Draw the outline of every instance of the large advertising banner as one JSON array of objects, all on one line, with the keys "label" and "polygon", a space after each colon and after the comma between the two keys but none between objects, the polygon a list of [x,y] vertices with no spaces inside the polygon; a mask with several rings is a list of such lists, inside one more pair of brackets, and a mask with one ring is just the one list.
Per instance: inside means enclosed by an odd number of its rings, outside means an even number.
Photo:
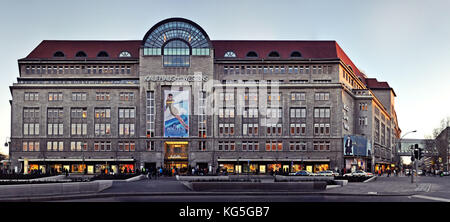
[{"label": "large advertising banner", "polygon": [[164,93],[165,98],[164,101],[164,137],[189,137],[189,115],[190,95],[189,90],[178,91],[170,90],[165,90]]},{"label": "large advertising banner", "polygon": [[371,152],[368,148],[368,140],[364,136],[352,135],[345,135],[344,138],[344,155],[347,156],[367,156],[371,155],[370,151]]}]

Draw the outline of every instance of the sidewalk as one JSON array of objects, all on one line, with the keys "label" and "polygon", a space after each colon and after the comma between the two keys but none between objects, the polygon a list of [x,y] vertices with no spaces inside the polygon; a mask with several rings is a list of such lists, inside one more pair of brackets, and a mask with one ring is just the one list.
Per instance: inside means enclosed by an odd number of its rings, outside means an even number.
[{"label": "sidewalk", "polygon": [[236,192],[232,191],[222,192],[199,192],[191,191],[179,181],[172,177],[163,177],[156,180],[154,179],[151,180],[145,179],[133,182],[114,181],[113,186],[100,192],[91,194],[70,195],[64,196],[54,196],[34,198],[13,198],[6,200],[0,200],[1,201],[46,201],[70,199],[87,198],[112,197],[117,196],[138,196],[153,195],[168,196],[173,195],[178,196],[185,195],[189,196],[196,195],[282,195],[328,195],[353,196],[362,195],[366,196],[370,195],[385,196],[403,196],[414,195],[427,192],[431,189],[431,184],[427,183],[411,183],[410,177],[382,177],[374,178],[371,182],[363,183],[349,183],[344,186],[330,186],[330,189],[313,191],[297,192],[275,191],[271,192],[253,191],[248,191]]},{"label": "sidewalk", "polygon": [[412,195],[417,194],[423,192],[428,192],[431,188],[431,184],[427,183],[423,183],[419,182],[411,183],[411,178],[406,176],[390,177],[383,176],[377,177],[371,182],[365,183],[348,183],[346,186],[334,188],[325,191],[323,192],[328,194],[351,195]]}]

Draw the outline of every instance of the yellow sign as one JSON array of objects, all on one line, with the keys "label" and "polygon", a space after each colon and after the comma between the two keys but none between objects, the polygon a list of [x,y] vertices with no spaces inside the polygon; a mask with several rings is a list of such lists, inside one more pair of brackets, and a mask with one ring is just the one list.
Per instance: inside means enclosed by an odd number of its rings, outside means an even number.
[{"label": "yellow sign", "polygon": [[28,167],[29,165],[28,158],[24,158],[24,174],[28,174]]},{"label": "yellow sign", "polygon": [[168,145],[186,145],[189,143],[186,141],[174,141],[170,142],[164,142]]}]

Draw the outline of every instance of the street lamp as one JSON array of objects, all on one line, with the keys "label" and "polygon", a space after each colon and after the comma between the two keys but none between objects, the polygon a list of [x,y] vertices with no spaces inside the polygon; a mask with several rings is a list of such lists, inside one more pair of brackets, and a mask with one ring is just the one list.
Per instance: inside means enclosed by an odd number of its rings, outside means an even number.
[{"label": "street lamp", "polygon": [[[417,130],[414,130],[410,131],[404,134],[397,142],[397,155],[398,157],[398,153],[401,146],[401,140],[407,135],[411,133],[413,133],[417,132]],[[400,162],[400,157],[399,159],[399,164]]]},{"label": "street lamp", "polygon": [[[414,131],[410,131],[404,134],[398,141],[398,146],[399,144],[398,148],[400,148],[401,144],[401,140],[407,135],[411,133],[414,133],[418,131],[416,130],[412,130]],[[414,173],[412,169],[411,172],[412,170],[411,175],[411,183],[413,183],[413,173]],[[413,164],[414,167],[416,162],[415,160],[414,160],[412,164]],[[399,161],[400,163],[400,159],[399,157]],[[398,150],[397,153],[398,155]]]}]

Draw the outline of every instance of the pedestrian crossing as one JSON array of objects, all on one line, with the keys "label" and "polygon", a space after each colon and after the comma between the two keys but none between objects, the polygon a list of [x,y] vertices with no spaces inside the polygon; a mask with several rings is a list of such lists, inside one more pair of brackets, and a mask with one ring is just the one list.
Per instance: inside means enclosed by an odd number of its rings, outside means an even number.
[{"label": "pedestrian crossing", "polygon": [[431,188],[432,185],[428,183],[426,184],[418,184],[417,188],[414,190],[417,192],[428,192],[432,189]]}]

